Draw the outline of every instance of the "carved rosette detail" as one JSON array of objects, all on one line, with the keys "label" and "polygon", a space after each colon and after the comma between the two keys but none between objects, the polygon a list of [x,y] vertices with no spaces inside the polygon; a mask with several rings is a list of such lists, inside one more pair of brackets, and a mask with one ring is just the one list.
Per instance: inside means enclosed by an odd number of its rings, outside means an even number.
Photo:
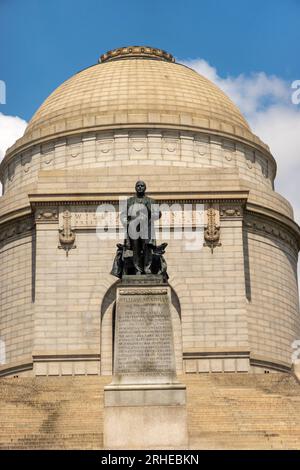
[{"label": "carved rosette detail", "polygon": [[214,249],[217,246],[221,246],[220,239],[220,227],[217,223],[216,218],[216,211],[213,207],[209,207],[207,210],[207,225],[204,230],[204,237],[205,241],[204,246],[209,246],[211,249],[212,254]]},{"label": "carved rosette detail", "polygon": [[69,211],[65,210],[63,214],[63,228],[59,230],[59,241],[60,243],[58,247],[60,249],[64,249],[67,257],[70,250],[76,248],[76,245],[74,244],[75,240],[75,232],[72,230],[71,225],[71,215]]},{"label": "carved rosette detail", "polygon": [[172,139],[166,138],[163,143],[164,151],[164,153],[172,153],[176,154],[178,150],[179,145],[179,141],[176,139]]}]

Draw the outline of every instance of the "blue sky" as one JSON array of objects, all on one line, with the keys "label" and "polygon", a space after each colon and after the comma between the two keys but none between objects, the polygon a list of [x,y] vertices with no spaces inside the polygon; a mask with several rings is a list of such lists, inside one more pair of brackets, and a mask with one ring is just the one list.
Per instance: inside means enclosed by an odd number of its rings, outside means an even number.
[{"label": "blue sky", "polygon": [[6,83],[6,104],[0,104],[0,161],[9,146],[22,135],[28,121],[47,96],[60,84],[79,70],[96,63],[100,55],[110,49],[126,45],[148,45],[164,49],[214,82],[227,93],[238,106],[247,119],[254,132],[268,143],[278,164],[278,175],[274,186],[294,205],[296,220],[300,221],[299,179],[300,175],[300,92],[298,105],[292,103],[292,82],[300,79],[300,0],[116,0],[112,1],[96,0],[0,0],[0,80]]},{"label": "blue sky", "polygon": [[28,120],[41,103],[55,87],[77,71],[96,62],[100,54],[112,48],[130,44],[145,44],[163,48],[181,59],[205,59],[217,69],[220,76],[236,76],[262,70],[269,75],[279,76],[288,81],[292,81],[300,77],[299,45],[300,41],[300,0],[121,0],[108,1],[100,0],[0,0],[0,42],[1,46],[0,61],[0,79],[5,81],[7,86],[7,105],[0,105],[0,112],[10,115],[17,115]]}]

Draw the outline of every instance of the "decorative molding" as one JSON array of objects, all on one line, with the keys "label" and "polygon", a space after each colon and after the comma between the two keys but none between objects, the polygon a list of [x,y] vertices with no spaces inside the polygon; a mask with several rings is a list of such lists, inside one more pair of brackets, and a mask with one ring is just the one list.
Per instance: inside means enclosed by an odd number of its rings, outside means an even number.
[{"label": "decorative molding", "polygon": [[96,140],[97,146],[101,154],[107,154],[112,152],[114,144],[114,139],[106,138],[101,138],[103,139]]},{"label": "decorative molding", "polygon": [[234,357],[235,358],[244,357],[249,358],[250,354],[250,350],[232,350],[228,349],[230,350],[225,350],[203,351],[183,351],[183,358],[186,359],[192,359],[213,358],[220,358],[218,357],[230,358]]},{"label": "decorative molding", "polygon": [[33,354],[32,358],[34,363],[39,362],[48,362],[69,361],[89,361],[100,360],[100,354],[98,353],[76,353],[68,352],[70,353],[56,354]]},{"label": "decorative molding", "polygon": [[58,208],[56,207],[49,207],[45,208],[41,207],[35,209],[35,219],[36,223],[57,223],[58,221]]},{"label": "decorative molding", "polygon": [[78,157],[82,152],[82,142],[78,142],[80,143],[72,144],[68,145],[67,147],[68,151],[68,155],[72,158],[74,159]]},{"label": "decorative molding", "polygon": [[213,253],[215,247],[220,246],[221,246],[220,239],[220,227],[218,223],[217,222],[217,212],[215,208],[211,206],[207,209],[207,225],[204,230],[204,237],[205,241],[204,246],[209,246],[211,249],[211,253]]},{"label": "decorative molding", "polygon": [[163,140],[163,144],[164,154],[168,153],[172,153],[176,154],[179,148],[179,139],[177,138],[172,138],[164,137]]},{"label": "decorative molding", "polygon": [[287,228],[283,226],[279,223],[266,217],[259,215],[251,215],[247,214],[245,218],[244,225],[247,229],[249,231],[260,234],[264,234],[268,236],[271,236],[283,242],[285,242],[289,245],[298,253],[299,248],[296,237],[290,232],[289,232]]},{"label": "decorative molding", "polygon": [[161,49],[151,47],[147,46],[130,46],[128,47],[122,47],[117,49],[111,50],[100,56],[99,63],[107,62],[107,61],[123,59],[135,57],[158,59],[167,61],[171,62],[175,62],[174,57],[169,53]]},{"label": "decorative molding", "polygon": [[25,372],[30,371],[33,369],[33,364],[32,359],[30,360],[18,363],[2,364],[0,367],[0,377],[10,376],[14,376],[18,374],[21,374]]},{"label": "decorative molding", "polygon": [[292,365],[282,363],[279,361],[277,362],[272,360],[261,358],[254,357],[251,353],[250,358],[250,366],[252,367],[256,367],[268,369],[277,371],[278,372],[292,372]]},{"label": "decorative molding", "polygon": [[150,288],[152,289],[137,288],[133,289],[129,287],[125,289],[119,289],[118,294],[123,296],[140,295],[164,295],[168,294],[168,289],[156,289]]},{"label": "decorative molding", "polygon": [[32,230],[34,226],[34,222],[32,216],[30,216],[25,218],[14,220],[2,226],[0,232],[0,242],[4,242],[8,240],[16,239],[24,235]]},{"label": "decorative molding", "polygon": [[59,230],[59,240],[60,244],[58,246],[59,249],[64,249],[67,257],[70,250],[76,248],[76,245],[74,244],[75,240],[75,232],[72,230],[71,225],[71,214],[69,210],[65,210],[63,214],[63,228]]},{"label": "decorative molding", "polygon": [[131,150],[137,152],[141,152],[142,150],[146,150],[147,146],[147,140],[142,138],[130,138],[130,144]]},{"label": "decorative molding", "polygon": [[195,140],[195,148],[197,153],[202,157],[203,157],[206,155],[208,155],[210,158],[209,146],[209,142],[207,142],[207,143]]},{"label": "decorative molding", "polygon": [[223,219],[242,219],[243,215],[243,210],[242,206],[221,206],[220,209],[220,218]]},{"label": "decorative molding", "polygon": [[[149,196],[154,198],[159,204],[163,203],[170,204],[177,203],[184,204],[225,203],[241,204],[246,202],[248,198],[249,190],[239,191],[219,191],[198,193],[194,196],[185,192],[180,193],[180,192],[170,195],[170,193],[156,192],[149,193]],[[48,193],[50,194],[29,194],[29,198],[32,206],[47,206],[54,203],[59,206],[74,205],[90,205],[102,203],[118,205],[120,195],[123,196],[129,197],[134,195],[134,193],[128,193],[124,194],[118,193],[83,193],[79,198],[77,193],[55,194]]]}]

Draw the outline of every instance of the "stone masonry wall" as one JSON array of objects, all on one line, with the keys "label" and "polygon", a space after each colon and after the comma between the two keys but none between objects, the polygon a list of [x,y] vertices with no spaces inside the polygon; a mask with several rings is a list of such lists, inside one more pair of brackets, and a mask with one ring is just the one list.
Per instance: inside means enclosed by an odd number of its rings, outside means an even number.
[{"label": "stone masonry wall", "polygon": [[25,237],[12,237],[11,241],[1,245],[0,250],[0,256],[1,260],[0,267],[0,335],[2,354],[1,366],[30,360],[32,352],[33,330],[32,280],[32,237],[30,233]]},{"label": "stone masonry wall", "polygon": [[142,164],[156,167],[173,166],[191,168],[238,168],[241,177],[250,183],[272,190],[275,174],[274,164],[261,152],[249,146],[223,138],[215,136],[210,136],[200,133],[152,130],[146,131],[124,131],[85,134],[56,140],[48,143],[35,146],[18,155],[9,163],[4,171],[3,180],[4,192],[8,193],[36,181],[40,170],[67,169],[83,169],[107,167],[124,167]]},{"label": "stone masonry wall", "polygon": [[[274,235],[261,230],[255,230],[251,227],[245,230],[245,244],[246,250],[245,255],[246,273],[246,286],[248,301],[247,309],[248,313],[248,320],[249,340],[253,359],[276,361],[291,365],[292,342],[300,337],[300,325],[299,298],[297,280],[297,251],[285,241]],[[276,234],[276,224],[272,224]]]}]

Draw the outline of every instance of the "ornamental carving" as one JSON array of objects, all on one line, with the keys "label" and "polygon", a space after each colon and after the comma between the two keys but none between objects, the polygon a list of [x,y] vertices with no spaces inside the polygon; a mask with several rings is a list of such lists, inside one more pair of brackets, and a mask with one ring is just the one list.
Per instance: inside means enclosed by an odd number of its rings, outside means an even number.
[{"label": "ornamental carving", "polygon": [[208,152],[208,148],[207,144],[202,143],[198,141],[195,141],[195,145],[197,153],[201,156],[205,156]]},{"label": "ornamental carving", "polygon": [[159,289],[153,290],[155,289],[146,289],[138,288],[136,289],[127,289],[119,290],[119,295],[124,295],[128,296],[133,295],[163,295],[168,294],[168,290],[164,289]]},{"label": "ornamental carving", "polygon": [[59,230],[59,241],[60,243],[58,247],[60,249],[64,249],[67,257],[70,250],[76,248],[76,245],[74,244],[75,240],[75,232],[72,230],[71,225],[71,215],[69,211],[65,210],[63,214],[63,228]]},{"label": "ornamental carving", "polygon": [[137,152],[140,152],[145,149],[146,145],[146,141],[145,139],[133,138],[129,140],[130,141],[132,149],[133,150]]},{"label": "ornamental carving", "polygon": [[281,225],[272,222],[272,223],[260,217],[247,217],[245,222],[245,226],[249,231],[260,234],[264,233],[265,234],[276,238],[281,241],[285,242],[293,248],[297,253],[299,248],[295,238],[290,234],[288,230],[284,229]]},{"label": "ornamental carving", "polygon": [[107,154],[111,152],[112,151],[114,142],[113,139],[101,139],[103,140],[98,140],[97,143],[99,149],[101,154]]},{"label": "ornamental carving", "polygon": [[161,49],[151,47],[147,46],[131,46],[127,47],[122,47],[117,49],[111,50],[104,54],[99,58],[99,64],[117,58],[123,57],[124,58],[129,56],[134,57],[134,56],[139,57],[148,57],[159,58],[171,62],[175,62],[174,57],[169,53]]},{"label": "ornamental carving", "polygon": [[35,214],[35,218],[37,223],[57,223],[58,219],[58,212],[57,208],[54,208],[45,207],[41,208],[37,208]]},{"label": "ornamental carving", "polygon": [[205,241],[204,246],[209,246],[211,249],[211,253],[213,253],[215,247],[217,246],[221,246],[220,239],[220,227],[218,223],[217,222],[217,212],[215,208],[210,206],[207,210],[207,224],[204,230],[204,237]]},{"label": "ornamental carving", "polygon": [[175,153],[177,152],[179,143],[177,139],[170,139],[166,138],[165,140],[164,138],[164,150],[170,153]]},{"label": "ornamental carving", "polygon": [[237,218],[241,218],[243,214],[242,212],[242,208],[240,206],[234,207],[236,206],[230,207],[232,206],[227,207],[222,206],[220,209],[220,218],[225,219]]},{"label": "ornamental carving", "polygon": [[24,173],[28,173],[30,171],[31,163],[31,154],[30,154],[26,153],[28,154],[22,155],[21,159],[21,163],[22,167]]},{"label": "ornamental carving", "polygon": [[30,216],[30,218],[18,220],[4,226],[0,231],[0,242],[3,242],[12,238],[17,237],[26,233],[32,230],[34,226],[34,224],[32,219]]},{"label": "ornamental carving", "polygon": [[8,165],[8,178],[9,182],[12,182],[13,181],[15,176],[15,172],[16,162],[14,161],[12,162]]},{"label": "ornamental carving", "polygon": [[74,159],[81,155],[82,148],[82,144],[80,143],[76,144],[72,144],[67,147],[67,150],[70,157]]}]

